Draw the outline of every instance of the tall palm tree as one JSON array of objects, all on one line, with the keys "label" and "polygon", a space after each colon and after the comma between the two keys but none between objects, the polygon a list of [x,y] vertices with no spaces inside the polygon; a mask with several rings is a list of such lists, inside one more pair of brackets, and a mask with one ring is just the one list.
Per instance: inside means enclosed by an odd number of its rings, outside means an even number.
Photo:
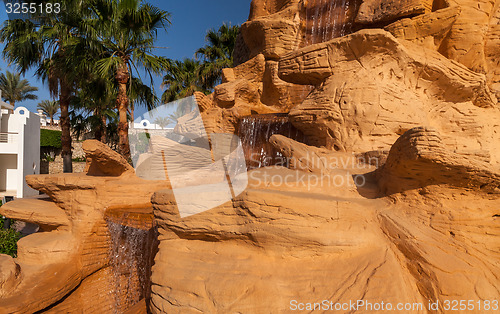
[{"label": "tall palm tree", "polygon": [[[48,83],[51,94],[59,97],[60,107],[60,123],[62,134],[62,146],[63,172],[72,172],[72,158],[69,113],[69,105],[75,89],[75,83],[82,74],[75,70],[78,63],[70,64],[68,56],[71,47],[79,37],[81,21],[87,15],[83,13],[87,6],[82,0],[64,0],[64,10],[57,14],[33,15],[28,20],[8,20],[0,31],[0,40],[5,43],[3,54],[8,61],[17,65],[20,71],[24,73],[31,68],[35,68],[38,76]],[[72,49],[72,53],[78,52],[83,50]]]},{"label": "tall palm tree", "polygon": [[92,8],[95,13],[92,23],[96,40],[95,45],[100,52],[101,58],[97,62],[98,72],[104,77],[108,76],[110,72],[114,74],[118,87],[116,102],[119,114],[119,121],[118,128],[120,153],[126,158],[130,160],[130,149],[128,137],[128,119],[127,114],[130,108],[130,92],[132,69],[136,72],[138,67],[143,68],[152,79],[152,73],[159,74],[167,64],[166,59],[157,56],[152,53],[157,36],[157,30],[161,28],[165,29],[170,24],[169,13],[139,0],[96,0]]},{"label": "tall palm tree", "polygon": [[231,26],[224,23],[216,32],[214,29],[209,30],[206,36],[207,45],[201,48],[196,51],[196,57],[204,61],[201,66],[200,72],[204,85],[205,89],[213,89],[213,87],[221,82],[222,72],[222,68],[229,68],[233,66],[233,53],[240,26]]},{"label": "tall palm tree", "polygon": [[[73,134],[78,137],[90,130],[94,132],[94,138],[104,143],[110,143],[109,139],[114,139],[115,135],[108,132],[110,128],[110,122],[114,122],[117,115],[113,109],[115,108],[118,89],[117,84],[110,76],[107,80],[92,74],[90,77],[82,82],[77,94],[72,100],[72,105],[73,111],[71,115],[71,119]],[[159,102],[150,87],[144,85],[140,79],[132,76],[129,96],[130,102],[146,106],[150,109],[147,104]],[[130,106],[130,116],[133,116],[132,106]],[[114,125],[111,129],[115,130]]]},{"label": "tall palm tree", "polygon": [[30,85],[28,81],[20,78],[20,73],[12,73],[6,70],[6,74],[0,74],[0,89],[2,92],[2,98],[7,101],[13,106],[15,106],[15,103],[21,101],[29,99],[34,100],[38,98],[33,92],[38,91],[38,88]]},{"label": "tall palm tree", "polygon": [[54,124],[54,117],[58,112],[60,108],[60,106],[58,102],[51,100],[43,100],[45,101],[41,101],[38,105],[38,109],[41,109],[46,115],[50,117],[51,121],[50,120],[50,125],[53,126]]},{"label": "tall palm tree", "polygon": [[169,64],[167,68],[167,72],[163,79],[162,85],[165,89],[161,99],[163,103],[168,103],[172,101],[193,95],[195,91],[207,92],[203,85],[200,75],[200,68],[201,64],[200,61],[185,58],[183,61],[175,60],[169,60]]}]

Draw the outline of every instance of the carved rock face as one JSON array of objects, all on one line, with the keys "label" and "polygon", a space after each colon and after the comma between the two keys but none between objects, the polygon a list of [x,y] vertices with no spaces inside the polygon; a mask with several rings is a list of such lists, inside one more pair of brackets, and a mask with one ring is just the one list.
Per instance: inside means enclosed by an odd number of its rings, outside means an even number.
[{"label": "carved rock face", "polygon": [[[329,8],[338,1],[277,1],[253,0],[250,17],[241,30],[249,60],[238,70],[226,70],[226,81],[212,97],[219,97],[204,114],[212,125],[234,124],[238,117],[224,118],[236,108],[249,112],[264,105],[278,112],[288,112],[293,125],[305,133],[313,147],[276,135],[270,138],[271,144],[290,160],[289,169],[255,169],[250,174],[250,185],[246,192],[231,202],[185,220],[179,219],[171,190],[155,192],[153,202],[160,232],[160,246],[152,276],[154,284],[151,310],[155,313],[175,311],[254,312],[285,312],[292,309],[292,301],[309,302],[328,300],[341,303],[364,298],[377,302],[415,302],[457,299],[498,299],[500,269],[496,226],[498,219],[500,172],[499,54],[500,1],[436,0],[373,0],[345,1],[342,14]],[[354,154],[358,156],[375,156],[377,166],[361,171],[352,167],[329,167],[330,160],[348,164]],[[334,177],[349,174],[343,186],[323,185],[322,177]],[[248,94],[261,97],[253,103],[240,86],[245,79],[259,88]],[[368,183],[363,187],[348,185],[361,173]],[[245,105],[237,105],[233,99],[246,99]],[[337,24],[332,30],[330,12]],[[209,119],[212,112],[218,112],[217,119]]]},{"label": "carved rock face", "polygon": [[[254,70],[239,71],[238,75],[228,77],[226,84],[233,80],[250,80],[254,89],[249,90],[253,96],[251,100],[239,93],[241,98],[247,99],[244,109],[225,108],[225,104],[214,100],[215,106],[219,108],[206,115],[207,120],[219,119],[215,124],[228,120],[236,121],[246,114],[264,104],[269,110],[254,110],[255,113],[300,111],[305,117],[312,111],[299,109],[316,105],[317,98],[331,97],[332,85],[344,86],[346,98],[350,90],[355,90],[360,101],[374,103],[379,99],[392,103],[399,99],[391,99],[390,93],[405,94],[407,106],[411,103],[441,102],[439,94],[458,94],[453,103],[461,102],[461,93],[456,86],[440,85],[441,90],[434,90],[430,98],[425,95],[408,95],[407,89],[421,88],[409,80],[419,77],[418,70],[428,67],[425,58],[409,67],[418,72],[408,74],[400,73],[406,77],[397,82],[390,83],[394,88],[385,86],[391,70],[400,64],[390,65],[381,52],[368,66],[374,68],[376,73],[367,73],[366,69],[361,68],[362,75],[351,74],[358,68],[353,64],[343,64],[340,59],[333,60],[336,64],[323,64],[325,68],[335,69],[336,73],[329,69],[324,73],[317,67],[299,80],[277,69],[277,61],[281,67],[286,55],[307,50],[309,46],[329,41],[366,28],[379,28],[387,31],[397,38],[399,43],[412,51],[428,52],[438,62],[449,63],[446,59],[458,62],[477,74],[485,74],[486,78],[483,83],[484,99],[476,102],[496,103],[500,92],[500,53],[498,49],[500,9],[499,1],[482,0],[476,3],[464,0],[405,0],[397,1],[363,0],[351,1],[333,0],[293,0],[285,1],[252,1],[250,19],[241,27],[241,44],[245,45],[248,54],[246,68],[250,68],[257,58],[265,71],[256,77]],[[305,133],[319,133],[321,139],[313,144],[332,146],[326,138],[335,138],[339,134],[323,134],[332,127],[314,122],[318,126],[311,131],[304,129]],[[241,83],[218,87],[229,95],[237,93]],[[323,59],[308,52],[304,62],[308,67]],[[401,132],[393,133],[391,140],[373,143],[372,147],[388,147]],[[214,127],[213,129],[237,130],[235,121],[224,127]],[[403,131],[408,129],[407,122],[411,123],[410,113],[402,113],[408,116],[400,127]],[[412,105],[419,114],[433,109],[417,108],[422,105]],[[370,110],[371,106],[360,104],[356,111]],[[315,86],[323,90],[314,91],[311,99],[305,100]],[[395,113],[389,120],[400,121],[399,113]],[[326,75],[330,77],[327,86],[322,86]],[[438,57],[429,51],[437,51],[443,58]],[[431,119],[419,123],[432,125]],[[296,119],[298,128],[306,126]],[[429,73],[427,80],[433,80],[434,74]],[[303,119],[314,121],[315,115]],[[349,142],[337,146],[351,147]],[[443,68],[445,76],[452,73]],[[336,108],[325,115],[335,114]],[[348,131],[347,137],[357,136]],[[415,46],[407,45],[406,41],[413,42]],[[478,117],[476,124],[483,119]],[[367,45],[378,45],[374,42]],[[393,91],[383,91],[388,88]]]},{"label": "carved rock face", "polygon": [[474,72],[461,65],[447,59],[437,52],[424,50],[418,45],[407,42],[401,42],[383,30],[365,30],[321,44],[314,45],[283,56],[280,61],[279,75],[286,81],[302,84],[312,81],[317,86],[304,102],[291,110],[290,115],[294,124],[301,129],[319,146],[325,146],[338,150],[360,152],[374,150],[387,150],[401,134],[407,130],[420,125],[432,126],[441,131],[444,143],[453,150],[464,151],[482,151],[491,156],[492,163],[497,163],[500,159],[497,149],[498,141],[494,134],[498,132],[500,114],[496,105],[496,98],[488,89],[485,76]]}]

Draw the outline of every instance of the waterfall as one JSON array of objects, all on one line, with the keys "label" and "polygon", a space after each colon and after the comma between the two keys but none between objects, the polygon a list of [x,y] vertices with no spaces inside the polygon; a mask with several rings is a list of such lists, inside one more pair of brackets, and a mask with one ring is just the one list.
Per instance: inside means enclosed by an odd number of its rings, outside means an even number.
[{"label": "waterfall", "polygon": [[360,0],[307,0],[305,3],[305,20],[304,27],[305,39],[302,46],[306,46],[327,41],[337,37],[341,37],[353,32],[354,20],[360,4]]},{"label": "waterfall", "polygon": [[114,210],[106,212],[106,218],[110,235],[111,244],[110,251],[110,264],[112,273],[116,288],[115,293],[115,313],[122,313],[127,309],[136,304],[143,299],[149,300],[150,296],[150,283],[151,271],[157,246],[157,239],[156,230],[153,225],[153,216],[151,211],[141,210]]},{"label": "waterfall", "polygon": [[287,114],[262,114],[243,117],[239,125],[239,136],[242,142],[248,169],[259,168],[279,164],[284,162],[284,157],[272,145],[269,141],[270,137],[275,134],[280,134],[298,141],[304,141],[305,137],[302,132],[295,128],[290,122]]}]

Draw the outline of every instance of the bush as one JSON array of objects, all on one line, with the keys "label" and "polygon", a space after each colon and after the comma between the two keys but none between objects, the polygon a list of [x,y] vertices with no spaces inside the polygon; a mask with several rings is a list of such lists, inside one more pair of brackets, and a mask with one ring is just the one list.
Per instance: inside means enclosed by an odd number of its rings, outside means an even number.
[{"label": "bush", "polygon": [[0,254],[5,254],[9,255],[13,257],[17,257],[17,242],[21,237],[20,233],[11,228],[7,229],[3,229],[3,224],[4,220],[0,215]]},{"label": "bush", "polygon": [[45,147],[62,148],[61,137],[62,132],[61,131],[53,130],[41,129],[40,132],[40,145],[41,147]]}]

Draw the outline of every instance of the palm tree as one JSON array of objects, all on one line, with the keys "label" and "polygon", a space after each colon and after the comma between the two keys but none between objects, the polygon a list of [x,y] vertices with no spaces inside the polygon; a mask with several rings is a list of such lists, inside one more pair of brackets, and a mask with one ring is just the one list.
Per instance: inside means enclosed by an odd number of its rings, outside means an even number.
[{"label": "palm tree", "polygon": [[221,82],[222,70],[224,68],[229,68],[233,66],[233,53],[236,41],[239,31],[239,26],[231,26],[224,23],[216,32],[214,29],[208,31],[206,38],[208,45],[197,50],[196,52],[196,56],[204,61],[202,64],[200,72],[205,88],[211,90],[213,87]]},{"label": "palm tree", "polygon": [[157,117],[154,121],[154,123],[158,125],[162,128],[164,128],[166,127],[173,122],[169,117]]},{"label": "palm tree", "polygon": [[182,61],[176,60],[169,60],[169,64],[167,68],[167,74],[163,77],[162,87],[166,88],[161,99],[163,103],[167,103],[193,95],[197,91],[206,93],[208,91],[203,87],[203,83],[199,75],[201,63],[196,60],[186,58]]},{"label": "palm tree", "polygon": [[[118,88],[117,83],[110,76],[107,80],[91,74],[89,78],[81,82],[77,95],[72,99],[71,106],[74,110],[71,114],[71,123],[74,136],[79,137],[90,130],[94,132],[94,138],[104,143],[110,144],[110,140],[115,138],[115,134],[109,134],[110,122],[116,121],[116,113],[113,109],[115,108]],[[132,76],[129,96],[131,105],[134,103],[146,106],[151,111],[147,104],[159,102],[151,89],[142,83],[140,79]],[[132,106],[130,106],[130,116],[133,116]],[[112,130],[116,129],[113,125]]]},{"label": "palm tree", "polygon": [[51,100],[44,100],[38,104],[38,109],[41,109],[46,115],[50,117],[51,121],[50,120],[50,125],[53,126],[54,124],[54,117],[58,112],[60,108],[60,106],[58,102]]},{"label": "palm tree", "polygon": [[192,103],[186,103],[182,105],[178,105],[174,112],[170,114],[169,114],[168,118],[173,122],[178,123],[178,119],[182,117],[191,112],[195,107],[196,106]]},{"label": "palm tree", "polygon": [[72,98],[71,103],[72,111],[70,115],[71,125],[73,133],[77,138],[91,130],[94,132],[94,138],[104,143],[107,142],[107,120],[115,114],[113,110],[116,97],[116,93],[114,90],[114,85],[112,80],[105,80],[90,73],[88,77],[80,82],[77,94]]},{"label": "palm tree", "polygon": [[149,4],[145,4],[140,0],[96,0],[92,8],[95,12],[94,19],[92,23],[96,38],[95,45],[100,52],[101,58],[97,62],[98,72],[104,77],[108,76],[110,72],[114,74],[118,87],[116,103],[118,108],[119,116],[118,132],[119,136],[119,150],[123,156],[130,160],[130,150],[128,136],[128,116],[130,101],[131,71],[141,67],[152,77],[152,73],[160,73],[167,64],[166,59],[155,56],[152,52],[157,36],[157,30],[170,24],[169,13]]},{"label": "palm tree", "polygon": [[30,85],[26,79],[20,79],[20,73],[12,73],[6,70],[6,74],[0,74],[0,89],[2,92],[2,98],[7,101],[13,106],[15,106],[15,103],[21,101],[29,99],[34,100],[38,98],[33,92],[38,91],[38,88]]},{"label": "palm tree", "polygon": [[75,82],[82,76],[77,70],[79,63],[70,64],[75,59],[67,58],[70,52],[81,52],[85,50],[71,49],[71,47],[79,37],[81,21],[87,15],[83,13],[87,6],[80,0],[64,0],[65,8],[59,14],[35,15],[26,20],[17,19],[7,21],[0,32],[0,40],[5,43],[3,54],[8,61],[17,65],[22,74],[31,68],[36,68],[37,75],[47,82],[52,96],[58,96],[60,104],[60,122],[62,133],[62,146],[63,172],[72,172],[72,160],[69,112],[69,105],[75,89]]}]

